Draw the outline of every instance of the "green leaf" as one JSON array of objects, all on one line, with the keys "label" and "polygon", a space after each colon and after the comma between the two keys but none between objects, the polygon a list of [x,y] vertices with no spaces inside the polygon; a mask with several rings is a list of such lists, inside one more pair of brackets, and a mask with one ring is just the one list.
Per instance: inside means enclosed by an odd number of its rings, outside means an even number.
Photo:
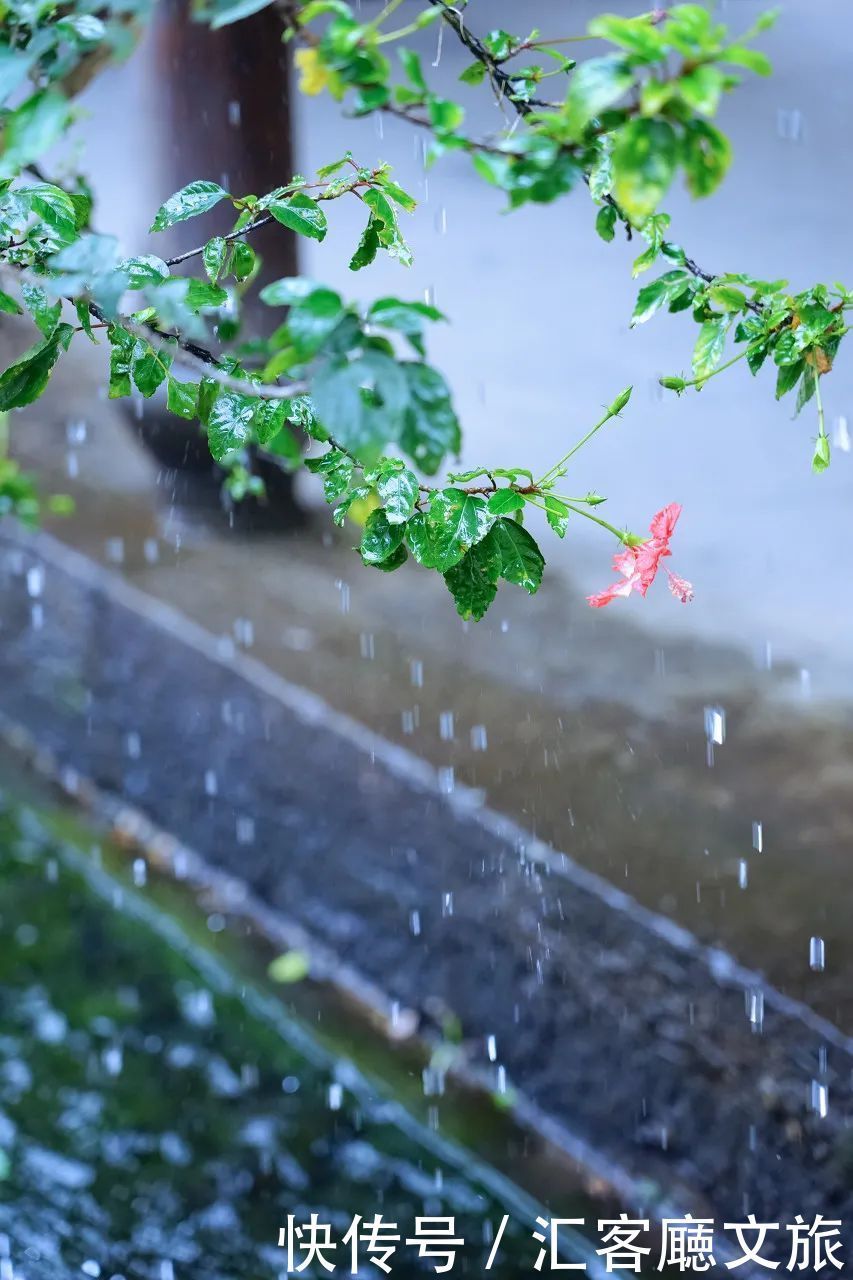
[{"label": "green leaf", "polygon": [[302,301],[319,287],[316,283],[304,277],[285,277],[270,284],[261,289],[259,296],[262,302],[271,306],[289,306]]},{"label": "green leaf", "polygon": [[367,318],[370,323],[404,333],[413,347],[420,355],[424,356],[423,327],[425,319],[432,322],[446,319],[442,313],[428,304],[419,302],[404,302],[392,297],[380,299],[373,303],[368,311]]},{"label": "green leaf", "polygon": [[682,162],[684,166],[688,189],[695,197],[703,197],[712,193],[720,184],[731,163],[731,148],[726,136],[707,121],[693,120],[685,124]]},{"label": "green leaf", "polygon": [[316,354],[339,325],[345,313],[340,295],[331,289],[317,288],[293,306],[288,317],[287,327],[294,349],[300,359],[306,359]]},{"label": "green leaf", "polygon": [[589,59],[576,68],[572,74],[564,111],[567,127],[574,137],[579,137],[589,122],[620,99],[633,84],[633,75],[630,66],[622,56],[610,55],[602,57]]},{"label": "green leaf", "polygon": [[495,598],[501,565],[500,549],[493,543],[490,533],[486,538],[471,548],[456,565],[450,568],[444,575],[445,582],[456,604],[457,611],[463,619],[480,621]]},{"label": "green leaf", "polygon": [[459,80],[470,85],[477,85],[481,83],[485,77],[486,73],[486,66],[484,62],[479,61],[475,61],[465,68],[459,77]]},{"label": "green leaf", "polygon": [[631,322],[632,326],[648,321],[656,312],[679,296],[683,290],[689,286],[690,280],[688,273],[680,270],[674,270],[649,283],[640,289]]},{"label": "green leaf", "polygon": [[[371,187],[363,195],[363,201],[371,208],[373,228],[379,240],[379,245],[384,248],[389,255],[396,258],[405,266],[411,266],[413,256],[400,232],[394,208],[383,192]],[[360,245],[355,256],[359,258]]]},{"label": "green leaf", "polygon": [[109,385],[109,398],[121,398],[131,395],[131,369],[135,340],[125,329],[113,325],[108,331],[108,338],[111,345]]},{"label": "green leaf", "polygon": [[172,195],[159,209],[150,230],[156,232],[209,211],[223,199],[228,198],[229,193],[217,183],[198,179]]},{"label": "green leaf", "polygon": [[327,222],[324,212],[318,203],[303,192],[297,192],[287,199],[271,201],[268,207],[270,214],[280,223],[289,229],[301,235],[320,241],[325,238],[327,231]]},{"label": "green leaf", "polygon": [[775,397],[780,399],[796,385],[806,366],[804,359],[799,359],[796,363],[781,365],[778,370]]},{"label": "green leaf", "polygon": [[679,157],[679,144],[674,129],[668,122],[648,119],[636,119],[617,130],[613,154],[614,194],[617,202],[635,223],[639,223],[653,213],[672,182]]},{"label": "green leaf", "polygon": [[746,295],[740,290],[730,285],[714,285],[709,288],[707,296],[710,303],[720,309],[727,312],[736,312],[744,310],[747,302]]},{"label": "green leaf", "polygon": [[402,524],[413,514],[419,493],[419,486],[417,478],[407,467],[381,472],[376,481],[376,489],[383,504],[389,524]]},{"label": "green leaf", "polygon": [[254,441],[254,421],[259,402],[257,398],[230,391],[220,391],[210,410],[207,422],[209,447],[214,460],[220,461],[235,450],[243,448]]},{"label": "green leaf", "polygon": [[145,255],[124,259],[117,268],[128,276],[128,287],[134,290],[142,288],[147,285],[157,285],[170,276],[170,271],[164,260],[154,255]]},{"label": "green leaf", "polygon": [[0,313],[11,314],[22,314],[22,309],[16,301],[11,296],[0,290]]},{"label": "green leaf", "polygon": [[508,515],[523,509],[524,505],[524,498],[514,490],[510,488],[501,488],[491,495],[488,500],[488,510],[495,515]]},{"label": "green leaf", "polygon": [[599,236],[607,242],[612,242],[615,236],[615,228],[617,220],[617,209],[611,204],[605,204],[599,210],[596,219],[595,228]]},{"label": "green leaf", "polygon": [[666,49],[665,38],[659,29],[650,23],[647,16],[629,18],[608,14],[604,14],[594,18],[588,25],[588,34],[610,41],[647,62],[663,59]]},{"label": "green leaf", "polygon": [[545,495],[546,518],[549,525],[559,538],[564,538],[568,525],[570,510],[566,504],[552,495]]},{"label": "green leaf", "polygon": [[205,270],[211,283],[215,285],[223,269],[229,245],[223,236],[216,236],[209,240],[205,245],[202,252],[202,258]]},{"label": "green leaf", "polygon": [[460,429],[447,386],[440,374],[428,365],[417,362],[405,362],[401,367],[408,383],[409,401],[405,412],[400,442],[403,448],[427,474],[433,474],[438,470],[447,454],[458,454],[461,443]]},{"label": "green leaf", "polygon": [[206,281],[194,278],[189,278],[186,283],[185,303],[189,309],[195,312],[205,309],[216,309],[226,304],[228,300],[228,293],[219,286]]},{"label": "green leaf", "polygon": [[692,370],[696,378],[705,378],[717,365],[722,357],[725,346],[727,330],[727,321],[722,318],[705,321],[701,326],[694,350],[692,361]]},{"label": "green leaf", "polygon": [[489,511],[485,499],[479,495],[468,494],[457,488],[446,488],[433,495],[428,513],[433,541],[434,566],[443,573],[459,562],[467,550],[486,536],[494,521],[494,517]]},{"label": "green leaf", "polygon": [[305,468],[312,473],[322,475],[325,500],[332,503],[346,491],[352,478],[354,467],[352,459],[341,450],[332,447],[326,453],[315,458],[305,458]]},{"label": "green leaf", "polygon": [[495,524],[490,536],[494,541],[500,556],[500,576],[513,584],[521,586],[530,594],[536,593],[541,583],[545,562],[537,543],[524,527],[514,520],[501,517]]},{"label": "green leaf", "polygon": [[52,184],[42,183],[30,187],[18,188],[16,193],[18,198],[32,209],[50,229],[54,231],[66,244],[72,240],[77,229],[77,218],[74,202],[69,194]]},{"label": "green leaf", "polygon": [[349,263],[350,269],[354,271],[359,270],[369,265],[375,260],[380,246],[379,227],[379,222],[371,215],[363,232],[358,245]]},{"label": "green leaf", "polygon": [[768,76],[772,74],[772,64],[769,58],[762,52],[740,45],[732,45],[723,51],[719,58],[721,62],[743,67],[761,76]]},{"label": "green leaf", "polygon": [[433,569],[438,567],[440,556],[440,550],[437,539],[436,529],[429,521],[427,512],[421,511],[416,511],[404,527],[405,536],[409,547],[416,560],[425,567]]},{"label": "green leaf", "polygon": [[681,97],[693,110],[706,115],[715,115],[724,86],[724,75],[718,68],[703,63],[681,76],[677,86]]},{"label": "green leaf", "polygon": [[0,158],[0,178],[15,176],[18,170],[37,160],[61,137],[67,126],[71,113],[70,105],[64,96],[54,89],[47,89],[33,95],[7,117],[3,134],[3,149]]},{"label": "green leaf", "polygon": [[257,256],[253,248],[244,241],[238,240],[233,244],[231,256],[230,267],[237,281],[242,282],[250,277],[255,269],[257,261]]},{"label": "green leaf", "polygon": [[167,407],[170,412],[184,419],[193,420],[198,416],[198,400],[199,386],[195,383],[179,381],[170,375],[167,381]]},{"label": "green leaf", "polygon": [[132,378],[137,388],[145,398],[150,398],[166,378],[167,372],[172,360],[173,353],[164,346],[157,350],[144,341],[137,340],[132,351]]},{"label": "green leaf", "polygon": [[403,540],[403,526],[399,524],[392,524],[383,509],[379,508],[371,512],[367,520],[359,549],[363,562],[368,565],[378,565],[387,560],[399,549]]},{"label": "green leaf", "polygon": [[61,312],[61,301],[51,302],[42,287],[24,283],[21,290],[25,305],[32,316],[38,328],[44,337],[49,337],[57,327]]},{"label": "green leaf", "polygon": [[44,391],[53,368],[62,350],[66,350],[73,334],[71,325],[59,325],[52,335],[27,351],[0,376],[0,412],[22,407],[35,401]]},{"label": "green leaf", "polygon": [[423,72],[418,54],[408,48],[401,48],[397,53],[409,79],[414,86],[423,93],[428,93],[428,86]]}]

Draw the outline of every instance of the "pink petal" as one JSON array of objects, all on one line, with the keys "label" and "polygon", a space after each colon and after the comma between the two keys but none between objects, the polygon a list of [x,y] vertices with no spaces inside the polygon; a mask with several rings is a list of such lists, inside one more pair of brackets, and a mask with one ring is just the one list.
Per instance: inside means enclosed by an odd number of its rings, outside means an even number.
[{"label": "pink petal", "polygon": [[639,587],[639,580],[636,575],[623,581],[617,581],[601,592],[587,597],[587,601],[592,608],[602,608],[616,598],[629,596],[634,589]]},{"label": "pink petal", "polygon": [[633,576],[637,568],[637,560],[636,551],[634,547],[629,547],[613,556],[613,567],[626,578]]},{"label": "pink petal", "polygon": [[667,542],[672,536],[677,522],[682,510],[681,504],[671,503],[657,513],[652,519],[650,526],[650,530],[654,538]]},{"label": "pink petal", "polygon": [[673,595],[683,603],[690,603],[694,598],[694,590],[692,584],[687,580],[667,570],[669,582],[669,588]]}]

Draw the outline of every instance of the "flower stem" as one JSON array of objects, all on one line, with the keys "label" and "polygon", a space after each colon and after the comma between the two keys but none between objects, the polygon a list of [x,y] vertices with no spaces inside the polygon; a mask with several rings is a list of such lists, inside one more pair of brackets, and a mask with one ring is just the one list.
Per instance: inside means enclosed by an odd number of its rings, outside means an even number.
[{"label": "flower stem", "polygon": [[612,408],[608,408],[606,413],[576,445],[570,450],[536,482],[536,487],[540,488],[555,476],[566,463],[614,416]]}]

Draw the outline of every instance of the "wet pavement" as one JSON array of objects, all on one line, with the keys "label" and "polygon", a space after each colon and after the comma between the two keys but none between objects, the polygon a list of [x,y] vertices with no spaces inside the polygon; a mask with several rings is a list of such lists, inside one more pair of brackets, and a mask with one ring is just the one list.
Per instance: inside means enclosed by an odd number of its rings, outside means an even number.
[{"label": "wet pavement", "polygon": [[[163,610],[44,543],[42,554],[6,544],[3,558],[4,642],[0,656],[0,710],[70,771],[134,805],[317,939],[359,975],[417,1014],[424,1028],[458,1027],[457,1049],[512,1106],[530,1103],[564,1134],[567,1149],[632,1185],[652,1205],[665,1201],[730,1220],[741,1211],[783,1221],[793,1203],[802,1214],[849,1217],[849,1134],[852,1044],[833,1027],[680,931],[480,805],[474,793],[448,790],[445,779],[335,713]],[[424,1088],[441,1092],[441,1070]]]}]

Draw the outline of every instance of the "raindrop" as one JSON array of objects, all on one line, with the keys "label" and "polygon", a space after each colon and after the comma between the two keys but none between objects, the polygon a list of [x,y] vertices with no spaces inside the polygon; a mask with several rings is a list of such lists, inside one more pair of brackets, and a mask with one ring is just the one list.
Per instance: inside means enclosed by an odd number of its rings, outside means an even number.
[{"label": "raindrop", "polygon": [[442,794],[448,794],[452,793],[455,787],[455,772],[453,766],[446,766],[438,769],[438,779],[439,789]]},{"label": "raindrop", "polygon": [[419,911],[414,910],[410,912],[409,923],[410,931],[415,938],[421,935],[421,921]]},{"label": "raindrop", "polygon": [[443,206],[437,213],[435,221],[436,230],[441,234],[447,234],[447,213],[446,208]]},{"label": "raindrop", "polygon": [[763,851],[763,824],[758,821],[753,821],[752,826],[752,841],[753,849],[759,853]]},{"label": "raindrop", "polygon": [[246,648],[252,647],[254,643],[254,626],[250,619],[242,618],[236,618],[233,624],[233,631],[236,642]]},{"label": "raindrop", "polygon": [[764,997],[763,992],[757,989],[745,991],[747,1016],[754,1031],[759,1032],[763,1030],[764,1012]]},{"label": "raindrop", "polygon": [[811,697],[811,672],[806,668],[800,668],[800,687],[801,695],[807,699]]},{"label": "raindrop", "polygon": [[487,1054],[490,1061],[492,1062],[496,1061],[497,1056],[496,1039],[495,1035],[491,1034],[487,1037]]},{"label": "raindrop", "polygon": [[742,859],[739,862],[739,869],[738,880],[740,889],[745,890],[748,886],[748,866],[746,860]]},{"label": "raindrop", "polygon": [[834,419],[833,442],[836,448],[845,453],[849,453],[851,449],[851,440],[846,417],[842,415]]},{"label": "raindrop", "polygon": [[342,613],[348,613],[350,610],[351,596],[349,584],[339,579],[336,584],[339,592],[339,599],[340,609]]},{"label": "raindrop", "polygon": [[328,1096],[328,1105],[330,1110],[337,1111],[341,1109],[343,1098],[343,1091],[342,1086],[336,1082],[329,1085]]},{"label": "raindrop", "polygon": [[720,707],[705,707],[704,712],[705,733],[709,743],[715,745],[721,745],[725,742],[726,723],[725,710]]},{"label": "raindrop", "polygon": [[70,479],[76,479],[79,475],[79,461],[77,455],[70,451],[66,456],[66,473]]},{"label": "raindrop", "polygon": [[828,1087],[816,1080],[811,1081],[810,1098],[810,1107],[813,1112],[821,1118],[826,1118],[829,1108]]},{"label": "raindrop", "polygon": [[439,729],[441,739],[445,741],[453,740],[455,733],[454,713],[451,711],[442,711],[439,717]]},{"label": "raindrop", "polygon": [[156,538],[151,537],[144,539],[143,546],[143,555],[146,563],[153,565],[159,561],[159,544]]},{"label": "raindrop", "polygon": [[144,858],[137,858],[133,860],[132,871],[133,882],[136,887],[144,887],[147,882],[147,866]]},{"label": "raindrop", "polygon": [[370,661],[374,660],[375,656],[375,636],[371,633],[362,632],[360,635],[360,654],[363,659]]},{"label": "raindrop", "polygon": [[441,59],[443,47],[444,22],[440,22],[438,28],[438,34],[435,60],[431,64],[433,68],[437,68],[439,66]]},{"label": "raindrop", "polygon": [[209,797],[215,797],[218,793],[218,781],[216,773],[212,770],[207,770],[204,775],[204,792]]},{"label": "raindrop", "polygon": [[44,570],[42,566],[37,565],[32,567],[27,571],[26,578],[26,586],[28,595],[33,599],[37,599],[42,595],[44,584]]},{"label": "raindrop", "polygon": [[413,710],[403,710],[401,714],[402,733],[409,735],[413,734],[415,729],[415,719]]},{"label": "raindrop", "polygon": [[473,751],[486,751],[488,744],[486,727],[483,725],[476,725],[471,728],[470,735],[471,747]]},{"label": "raindrop", "polygon": [[113,537],[106,540],[105,547],[106,558],[112,563],[119,564],[123,563],[125,558],[125,543],[123,537]]},{"label": "raindrop", "polygon": [[803,117],[800,109],[787,109],[779,108],[777,112],[777,133],[780,138],[787,141],[800,142],[803,136]]},{"label": "raindrop", "polygon": [[300,1086],[300,1082],[298,1078],[294,1076],[285,1076],[282,1081],[282,1091],[287,1094],[295,1094],[298,1090]]},{"label": "raindrop", "polygon": [[413,687],[422,688],[424,681],[424,669],[423,662],[418,659],[412,659],[409,664],[410,678],[410,682]]},{"label": "raindrop", "polygon": [[241,103],[237,100],[232,100],[228,102],[227,111],[227,117],[229,125],[234,128],[240,127],[241,121]]},{"label": "raindrop", "polygon": [[504,1066],[500,1065],[497,1069],[497,1091],[502,1094],[506,1092],[507,1087],[506,1070]]},{"label": "raindrop", "polygon": [[243,845],[253,844],[255,838],[255,823],[254,818],[248,815],[241,815],[237,817],[235,826],[237,842]]},{"label": "raindrop", "polygon": [[445,917],[452,917],[454,913],[454,907],[453,892],[447,892],[443,894],[442,903],[442,915]]},{"label": "raindrop", "polygon": [[505,634],[510,630],[510,625],[508,620],[501,620],[500,627],[501,633]]},{"label": "raindrop", "polygon": [[142,753],[141,738],[138,732],[131,731],[126,735],[125,742],[125,747],[128,757],[135,760],[139,759]]},{"label": "raindrop", "polygon": [[825,940],[819,937],[814,936],[810,938],[809,953],[809,964],[812,971],[823,971],[825,968]]},{"label": "raindrop", "polygon": [[81,1266],[81,1270],[85,1275],[96,1278],[95,1280],[101,1275],[101,1269],[98,1263],[93,1260],[86,1260]]},{"label": "raindrop", "polygon": [[70,420],[66,425],[66,439],[69,445],[76,446],[82,445],[86,442],[88,429],[87,424],[84,420]]}]

